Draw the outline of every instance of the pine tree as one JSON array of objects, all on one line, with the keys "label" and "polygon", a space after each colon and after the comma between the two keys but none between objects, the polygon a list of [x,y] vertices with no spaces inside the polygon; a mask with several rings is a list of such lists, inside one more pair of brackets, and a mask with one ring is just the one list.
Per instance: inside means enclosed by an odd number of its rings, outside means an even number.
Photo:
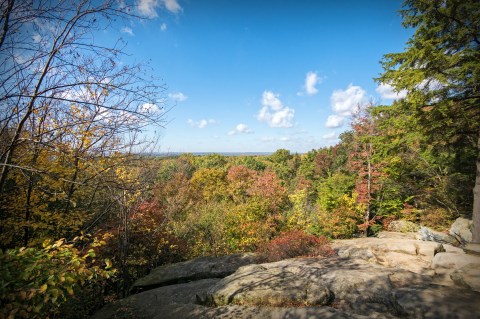
[{"label": "pine tree", "polygon": [[480,86],[480,3],[476,0],[406,0],[402,12],[403,26],[415,28],[415,32],[408,42],[404,52],[386,54],[382,61],[384,72],[376,81],[391,85],[399,92],[406,89],[407,97],[397,103],[407,112],[414,114],[419,120],[425,131],[431,138],[432,142],[438,145],[450,145],[467,140],[473,145],[477,144],[476,175],[473,204],[474,242],[480,242]]}]

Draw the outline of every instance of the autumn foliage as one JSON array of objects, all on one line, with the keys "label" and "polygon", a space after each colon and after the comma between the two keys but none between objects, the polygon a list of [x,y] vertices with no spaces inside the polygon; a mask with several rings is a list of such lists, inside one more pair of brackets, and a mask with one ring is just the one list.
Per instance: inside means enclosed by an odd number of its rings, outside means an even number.
[{"label": "autumn foliage", "polygon": [[320,256],[325,257],[330,257],[336,254],[335,253],[329,244],[327,239],[322,236],[317,237],[306,233],[302,231],[290,231],[281,233],[280,235],[269,242],[259,247],[258,251],[264,260],[268,262],[272,262],[289,258],[298,257],[316,257]]}]

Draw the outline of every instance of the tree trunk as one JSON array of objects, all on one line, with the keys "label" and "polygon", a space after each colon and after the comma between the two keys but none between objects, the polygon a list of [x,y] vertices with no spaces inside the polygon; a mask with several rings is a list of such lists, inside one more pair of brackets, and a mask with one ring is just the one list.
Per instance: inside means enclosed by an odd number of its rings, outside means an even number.
[{"label": "tree trunk", "polygon": [[9,0],[7,5],[5,9],[4,10],[2,18],[4,25],[3,23],[2,33],[0,37],[0,48],[2,47],[8,31],[9,31],[9,22],[10,14],[11,14],[14,3],[14,0]]},{"label": "tree trunk", "polygon": [[476,180],[475,185],[473,191],[474,196],[472,217],[473,221],[473,243],[480,243],[480,132],[479,134],[477,148],[476,172]]},{"label": "tree trunk", "polygon": [[372,143],[368,143],[367,167],[367,201],[366,205],[367,205],[365,214],[364,218],[365,224],[364,237],[368,237],[368,233],[370,218],[370,205],[372,197],[372,168],[371,164],[372,150]]}]

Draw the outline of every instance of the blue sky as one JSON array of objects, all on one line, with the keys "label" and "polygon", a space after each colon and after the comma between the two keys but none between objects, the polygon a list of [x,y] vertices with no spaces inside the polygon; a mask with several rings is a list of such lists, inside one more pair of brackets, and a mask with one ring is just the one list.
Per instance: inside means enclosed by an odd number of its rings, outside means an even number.
[{"label": "blue sky", "polygon": [[149,19],[145,21],[124,21],[116,27],[119,36],[128,42],[126,51],[138,61],[149,61],[156,75],[162,78],[168,88],[165,94],[173,108],[168,114],[169,123],[161,133],[160,150],[164,152],[272,152],[282,147],[300,153],[336,143],[338,135],[349,128],[352,113],[357,105],[373,100],[378,104],[390,104],[397,95],[386,85],[379,86],[373,80],[381,71],[380,60],[383,54],[402,51],[413,30],[403,29],[398,11],[401,7],[401,1],[346,1],[303,1],[149,0],[137,0],[137,13]]}]

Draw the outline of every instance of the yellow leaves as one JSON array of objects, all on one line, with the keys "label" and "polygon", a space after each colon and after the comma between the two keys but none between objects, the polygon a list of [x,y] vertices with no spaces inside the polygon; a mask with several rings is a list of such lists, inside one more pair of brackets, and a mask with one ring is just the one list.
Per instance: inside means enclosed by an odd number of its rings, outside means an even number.
[{"label": "yellow leaves", "polygon": [[62,238],[62,239],[56,241],[54,245],[53,244],[52,248],[57,248],[63,245],[65,240],[65,239]]},{"label": "yellow leaves", "polygon": [[47,239],[42,243],[42,247],[45,248],[49,247],[51,240],[52,239]]},{"label": "yellow leaves", "polygon": [[47,284],[43,284],[39,289],[39,292],[43,294],[44,293],[45,293],[48,287],[48,286]]}]

